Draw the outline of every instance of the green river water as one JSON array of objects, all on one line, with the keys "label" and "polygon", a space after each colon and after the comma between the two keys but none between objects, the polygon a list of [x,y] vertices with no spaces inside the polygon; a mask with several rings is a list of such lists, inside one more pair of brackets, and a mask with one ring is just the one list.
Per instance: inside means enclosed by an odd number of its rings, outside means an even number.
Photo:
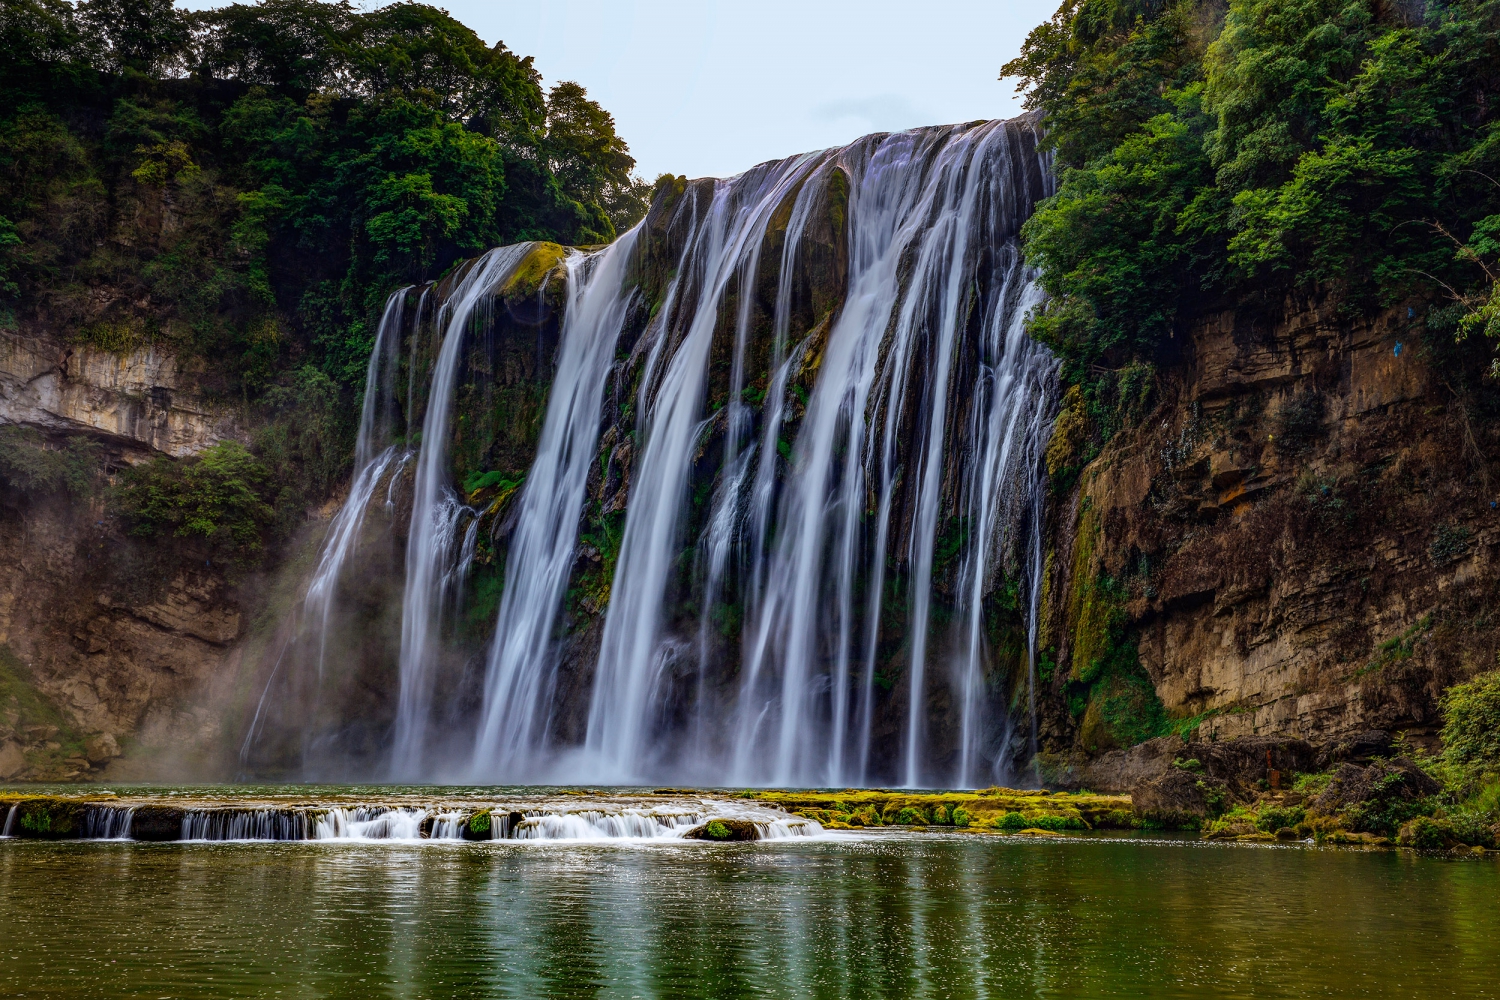
[{"label": "green river water", "polygon": [[1461,859],[1292,845],[1217,845],[1181,838],[1094,835],[1063,839],[884,831],[765,843],[168,843],[0,841],[0,995],[8,997],[1405,997],[1500,996],[1500,863],[1491,857]]}]

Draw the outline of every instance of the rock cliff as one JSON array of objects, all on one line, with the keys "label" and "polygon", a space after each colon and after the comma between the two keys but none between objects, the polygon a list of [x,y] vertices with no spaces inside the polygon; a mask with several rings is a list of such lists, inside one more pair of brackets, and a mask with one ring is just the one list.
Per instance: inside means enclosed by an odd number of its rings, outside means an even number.
[{"label": "rock cliff", "polygon": [[[1053,751],[1094,753],[1119,744],[1148,700],[1131,696],[1129,670],[1110,670],[1108,661],[1121,646],[1134,651],[1166,713],[1183,735],[1209,738],[1280,733],[1318,741],[1370,729],[1405,731],[1416,741],[1433,740],[1444,688],[1494,664],[1499,633],[1493,616],[1500,526],[1495,505],[1496,426],[1474,394],[1460,392],[1434,353],[1444,348],[1405,305],[1366,320],[1343,317],[1334,302],[1293,301],[1267,313],[1221,312],[1198,321],[1163,378],[1159,404],[1132,428],[1119,433],[1081,470],[1075,488],[1055,496],[1045,642],[1054,662],[1044,741]],[[1080,419],[1065,411],[1049,461],[1067,466],[1069,423]]]},{"label": "rock cliff", "polygon": [[194,373],[181,371],[175,354],[156,346],[143,346],[122,354],[74,343],[48,332],[0,332],[0,424],[30,425],[56,433],[85,433],[113,443],[128,453],[152,450],[178,457],[197,454],[221,439],[244,437],[237,409],[204,400]]},{"label": "rock cliff", "polygon": [[[244,635],[241,587],[229,583],[224,566],[128,535],[97,489],[76,494],[6,491],[0,505],[0,641],[0,779],[60,780],[120,773],[118,759],[127,748],[144,757],[173,747],[194,754],[221,741],[219,722],[204,700],[211,679],[224,677],[240,656],[236,644]],[[121,355],[74,343],[51,331],[11,331],[0,337],[0,425],[32,429],[37,449],[53,454],[65,453],[70,443],[87,445],[81,472],[101,485],[114,471],[161,454],[182,457],[197,454],[221,440],[243,437],[243,421],[235,408],[204,401],[192,374],[181,371],[173,354],[147,346]]]}]

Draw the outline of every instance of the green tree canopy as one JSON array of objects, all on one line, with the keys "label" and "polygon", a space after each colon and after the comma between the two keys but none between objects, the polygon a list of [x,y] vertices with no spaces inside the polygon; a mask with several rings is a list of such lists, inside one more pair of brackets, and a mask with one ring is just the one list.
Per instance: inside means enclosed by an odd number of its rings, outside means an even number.
[{"label": "green tree canopy", "polygon": [[1500,231],[1500,144],[1495,108],[1500,92],[1500,4],[1492,0],[1415,4],[1346,0],[1068,0],[1003,71],[1020,78],[1030,108],[1041,111],[1060,177],[1059,188],[1024,228],[1027,251],[1051,297],[1032,327],[1062,353],[1066,377],[1101,404],[1123,369],[1158,360],[1187,322],[1209,308],[1277,299],[1293,289],[1333,296],[1349,312],[1368,312],[1402,302],[1418,304],[1439,326],[1456,306],[1467,326],[1500,336],[1500,325],[1489,314],[1500,256],[1484,234]]},{"label": "green tree canopy", "polygon": [[610,116],[573,83],[558,84],[548,96],[531,59],[491,44],[439,8],[407,1],[365,11],[344,0],[267,0],[188,14],[168,0],[5,0],[0,19],[0,322],[47,321],[116,347],[165,337],[178,351],[212,357],[210,388],[254,398],[309,361],[351,391],[358,389],[374,317],[390,289],[440,274],[458,260],[499,244],[534,238],[584,245],[608,241],[644,214],[644,185],[632,177],[634,163]]}]

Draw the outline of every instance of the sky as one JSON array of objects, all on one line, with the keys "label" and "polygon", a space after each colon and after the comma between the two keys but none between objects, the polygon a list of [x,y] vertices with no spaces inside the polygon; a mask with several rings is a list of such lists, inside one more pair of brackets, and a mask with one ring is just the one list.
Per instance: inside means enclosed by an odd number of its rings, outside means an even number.
[{"label": "sky", "polygon": [[[925,3],[908,0],[761,0],[678,2],[654,0],[436,0],[488,42],[502,41],[517,54],[533,56],[544,86],[574,80],[615,117],[617,129],[637,160],[637,172],[648,180],[663,172],[700,176],[729,176],[765,160],[846,143],[870,132],[1016,115],[1022,111],[1013,80],[998,80],[1001,65],[1016,55],[1028,30],[1050,17],[1061,0],[929,0]],[[199,0],[179,5],[197,10],[221,4]]]}]

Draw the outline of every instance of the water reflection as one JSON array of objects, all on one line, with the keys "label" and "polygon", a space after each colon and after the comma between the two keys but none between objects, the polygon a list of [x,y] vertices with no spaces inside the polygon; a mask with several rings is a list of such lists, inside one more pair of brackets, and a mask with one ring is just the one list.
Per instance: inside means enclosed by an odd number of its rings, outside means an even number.
[{"label": "water reflection", "polygon": [[765,997],[1494,996],[1500,979],[1500,864],[1395,854],[1090,840],[1030,842],[1013,839],[908,835],[754,845],[664,844],[623,846],[495,843],[438,845],[0,843],[0,993],[7,996],[562,997]]}]

